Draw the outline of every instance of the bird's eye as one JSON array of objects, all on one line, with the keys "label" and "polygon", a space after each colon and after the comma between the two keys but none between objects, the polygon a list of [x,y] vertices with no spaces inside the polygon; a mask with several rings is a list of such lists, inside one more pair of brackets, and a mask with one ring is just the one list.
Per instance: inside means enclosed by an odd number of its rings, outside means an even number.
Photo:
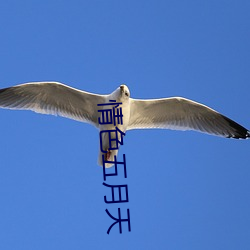
[{"label": "bird's eye", "polygon": [[128,92],[125,92],[125,95],[128,96],[129,96]]}]

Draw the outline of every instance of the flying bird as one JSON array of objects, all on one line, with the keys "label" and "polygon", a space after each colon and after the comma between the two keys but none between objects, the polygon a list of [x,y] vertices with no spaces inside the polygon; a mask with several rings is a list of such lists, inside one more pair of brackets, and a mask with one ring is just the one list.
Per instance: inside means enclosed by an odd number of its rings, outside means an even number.
[{"label": "flying bird", "polygon": [[[214,135],[228,138],[243,139],[250,137],[250,131],[232,120],[212,109],[200,103],[181,97],[176,97],[157,99],[136,99],[130,98],[130,91],[126,85],[120,85],[115,91],[108,95],[103,95],[91,93],[76,89],[58,82],[34,82],[17,85],[9,88],[0,89],[0,108],[23,110],[31,110],[38,113],[56,115],[91,124],[101,131],[106,130],[115,130],[115,124],[110,124],[100,125],[100,110],[106,109],[106,105],[98,106],[98,104],[110,103],[114,101],[119,102],[122,109],[123,119],[123,124],[116,124],[117,128],[124,133],[128,130],[137,129],[149,129],[154,128],[180,130],[193,130]],[[104,151],[104,159],[107,161],[114,161],[114,156],[118,154],[118,149],[114,150],[109,150],[110,141],[107,133],[101,133],[102,143],[101,147]],[[103,162],[102,158],[103,152],[99,149],[98,164],[103,166]],[[107,163],[104,167],[111,167],[113,163]],[[122,140],[122,133],[117,138]]]}]

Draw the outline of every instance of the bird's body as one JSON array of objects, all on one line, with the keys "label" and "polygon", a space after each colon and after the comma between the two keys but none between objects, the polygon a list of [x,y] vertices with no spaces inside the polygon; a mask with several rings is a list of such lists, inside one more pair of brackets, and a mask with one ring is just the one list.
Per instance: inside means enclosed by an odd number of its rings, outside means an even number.
[{"label": "bird's body", "polygon": [[[122,85],[109,95],[100,95],[78,90],[57,82],[37,82],[23,84],[8,88],[0,89],[0,108],[32,110],[38,113],[64,116],[65,117],[94,125],[101,132],[105,130],[115,130],[117,128],[124,133],[128,130],[135,129],[144,129],[155,128],[181,130],[194,130],[206,133],[229,138],[244,139],[250,137],[250,132],[245,128],[214,110],[204,105],[181,97],[177,97],[147,100],[143,100],[130,98],[130,93],[127,85]],[[98,106],[98,104],[111,103],[115,101],[121,105],[123,115],[123,124],[100,124],[100,115],[101,111],[108,106]],[[114,150],[109,150],[110,144],[108,133],[101,133],[102,139],[102,143],[101,148],[105,151],[104,155],[104,159],[108,161],[114,161],[114,157],[118,152],[118,148]],[[100,149],[98,159],[98,164],[103,165],[102,157],[103,153]],[[122,135],[120,133],[117,140],[121,140]],[[114,164],[109,163],[104,166],[109,167]],[[110,139],[114,139],[113,133]]]},{"label": "bird's body", "polygon": [[[119,88],[114,91],[114,92],[107,96],[104,102],[106,104],[112,104],[111,100],[116,102],[117,103],[122,103],[118,105],[120,106],[118,107],[122,109],[122,114],[127,114],[122,116],[122,123],[114,125],[114,123],[110,124],[99,124],[99,131],[116,130],[116,127],[121,131],[124,133],[126,132],[129,122],[130,114],[130,98],[125,98],[127,97],[120,94],[121,91],[125,91],[125,85],[120,85],[124,87],[123,88]],[[103,133],[99,136],[102,136],[102,148],[108,152],[104,154],[104,159],[108,161],[115,161],[114,156],[118,154],[118,149],[112,150],[108,150],[109,146],[109,133]],[[102,156],[103,154],[101,150],[99,150],[98,161],[98,165],[103,165]],[[120,142],[122,137],[121,133],[117,133],[117,138]],[[105,167],[110,167],[114,164],[109,163],[105,163]],[[116,136],[114,136],[114,133],[111,133],[111,139],[115,140]],[[97,111],[100,109],[105,109],[108,107],[106,106],[100,106]],[[115,143],[114,141],[113,141],[112,140],[113,148]]]}]

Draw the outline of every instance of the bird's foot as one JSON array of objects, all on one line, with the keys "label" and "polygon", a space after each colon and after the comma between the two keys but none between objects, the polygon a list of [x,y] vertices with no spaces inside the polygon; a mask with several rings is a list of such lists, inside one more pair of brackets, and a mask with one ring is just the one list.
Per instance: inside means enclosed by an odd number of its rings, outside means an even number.
[{"label": "bird's foot", "polygon": [[105,155],[105,161],[106,161],[110,160],[111,152],[111,151],[107,149],[107,153]]}]

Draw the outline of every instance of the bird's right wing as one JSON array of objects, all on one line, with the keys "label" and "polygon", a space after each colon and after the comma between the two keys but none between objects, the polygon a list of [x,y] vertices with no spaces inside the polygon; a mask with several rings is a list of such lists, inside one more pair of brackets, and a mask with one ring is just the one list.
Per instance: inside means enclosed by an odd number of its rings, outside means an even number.
[{"label": "bird's right wing", "polygon": [[174,98],[169,98],[146,100],[130,99],[131,108],[130,109],[130,121],[127,130],[136,129],[161,128],[177,130],[194,130],[206,133],[225,137],[244,138],[250,137],[250,132],[242,126],[212,109],[202,104],[180,97],[172,97]]},{"label": "bird's right wing", "polygon": [[29,110],[44,114],[58,115],[80,121],[90,123],[98,127],[98,119],[97,104],[105,103],[105,95],[99,95],[78,90],[57,82],[35,82],[33,83],[27,83],[3,89],[0,89],[0,107],[8,109]]}]

